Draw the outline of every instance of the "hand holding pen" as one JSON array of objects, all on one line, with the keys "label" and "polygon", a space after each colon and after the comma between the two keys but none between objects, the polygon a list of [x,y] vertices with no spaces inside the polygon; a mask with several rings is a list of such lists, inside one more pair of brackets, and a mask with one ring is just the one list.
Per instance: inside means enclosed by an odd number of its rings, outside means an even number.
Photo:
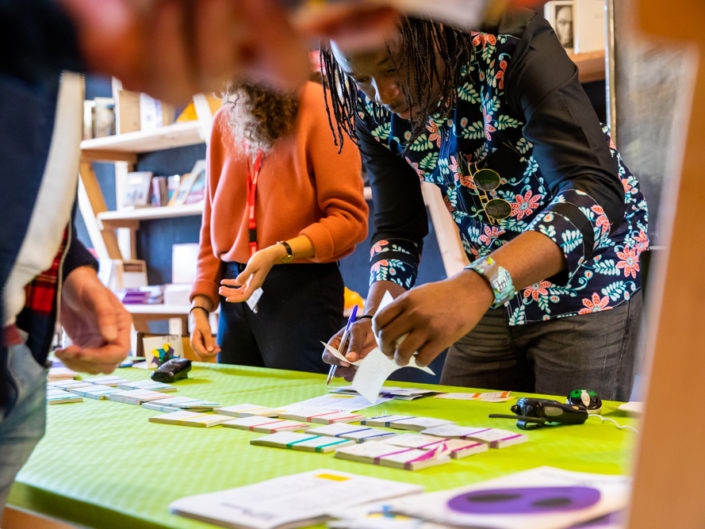
[{"label": "hand holding pen", "polygon": [[[352,325],[355,321],[357,313],[358,307],[357,305],[354,305],[348,320],[345,328],[337,351],[341,355],[344,350],[345,344],[348,339]],[[332,364],[329,370],[326,381],[326,385],[328,385],[332,379],[335,373],[338,364]]]}]

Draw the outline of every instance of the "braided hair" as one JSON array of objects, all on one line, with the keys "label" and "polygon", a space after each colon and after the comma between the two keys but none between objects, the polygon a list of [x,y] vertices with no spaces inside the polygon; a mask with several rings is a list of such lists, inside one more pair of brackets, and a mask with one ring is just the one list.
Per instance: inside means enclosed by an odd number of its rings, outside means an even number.
[{"label": "braided hair", "polygon": [[[403,17],[399,26],[401,45],[399,53],[393,55],[387,45],[387,51],[397,70],[406,72],[406,85],[402,89],[409,109],[414,105],[418,110],[412,117],[412,135],[406,146],[411,145],[423,131],[430,116],[439,112],[450,114],[455,103],[456,93],[464,68],[473,58],[472,38],[470,34],[440,23],[418,18]],[[355,121],[358,98],[357,87],[353,79],[343,71],[334,56],[329,43],[321,45],[320,61],[324,79],[323,87],[326,94],[326,106],[329,123],[337,145],[341,148],[346,134],[356,144]],[[388,119],[388,112],[380,105],[372,101],[375,120],[382,121]],[[435,83],[440,87],[440,99],[433,99],[431,93]],[[442,72],[437,67],[436,56],[445,66]],[[417,101],[412,101],[412,94],[416,94]]]}]

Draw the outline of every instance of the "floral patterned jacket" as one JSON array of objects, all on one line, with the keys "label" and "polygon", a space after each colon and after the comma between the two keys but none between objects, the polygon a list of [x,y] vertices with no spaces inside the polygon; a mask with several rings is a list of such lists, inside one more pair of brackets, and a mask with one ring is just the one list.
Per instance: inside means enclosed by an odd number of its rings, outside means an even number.
[{"label": "floral patterned jacket", "polygon": [[[567,57],[550,27],[542,17],[533,15],[508,21],[494,33],[473,33],[474,60],[466,65],[452,114],[431,116],[423,133],[405,149],[411,134],[410,123],[391,114],[359,93],[356,131],[373,192],[376,231],[372,240],[370,281],[389,280],[408,288],[414,285],[424,237],[428,229],[418,179],[436,184],[460,232],[463,247],[470,260],[489,254],[524,231],[533,230],[547,235],[563,250],[566,270],[521,290],[506,304],[509,324],[515,325],[611,309],[629,299],[641,286],[639,256],[647,247],[647,207],[635,176],[631,174],[598,119],[580,83],[575,65]],[[471,168],[490,167],[501,175],[501,183],[486,199],[500,198],[512,208],[509,216],[500,221],[487,216],[472,179],[458,169],[461,156]]]}]

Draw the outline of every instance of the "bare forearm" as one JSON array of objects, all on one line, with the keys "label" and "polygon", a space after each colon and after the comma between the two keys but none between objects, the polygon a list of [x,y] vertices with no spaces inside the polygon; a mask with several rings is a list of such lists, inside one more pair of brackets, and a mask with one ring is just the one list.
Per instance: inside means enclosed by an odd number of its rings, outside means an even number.
[{"label": "bare forearm", "polygon": [[491,254],[496,262],[510,273],[514,287],[517,291],[537,282],[557,274],[565,268],[565,261],[561,249],[549,238],[538,232],[530,231],[523,233]]}]

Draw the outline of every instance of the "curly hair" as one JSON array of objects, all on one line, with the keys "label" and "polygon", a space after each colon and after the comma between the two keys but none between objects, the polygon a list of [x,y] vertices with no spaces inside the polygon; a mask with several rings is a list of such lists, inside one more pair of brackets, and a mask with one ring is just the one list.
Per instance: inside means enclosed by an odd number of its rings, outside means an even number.
[{"label": "curly hair", "polygon": [[265,153],[271,150],[274,143],[278,138],[288,135],[293,129],[299,106],[299,100],[296,94],[289,94],[276,92],[264,86],[247,83],[228,84],[223,101],[230,104],[230,121],[237,145],[245,143],[253,150],[261,149]]},{"label": "curly hair", "polygon": [[[409,17],[403,17],[399,25],[402,46],[397,54],[392,54],[387,46],[387,51],[398,69],[407,72],[406,86],[403,91],[410,109],[414,103],[419,110],[412,118],[412,134],[407,146],[412,144],[424,130],[429,117],[441,110],[450,111],[454,106],[458,86],[464,68],[474,57],[472,36],[468,33],[437,22]],[[326,97],[329,122],[337,143],[342,147],[345,134],[357,143],[354,126],[358,102],[358,89],[353,79],[340,68],[329,45],[323,43],[320,52],[321,70],[324,74],[324,89],[329,94],[330,105]],[[382,106],[373,103],[376,120],[385,119],[387,113]],[[431,92],[435,80],[440,88],[440,99],[431,98]],[[436,66],[437,55],[446,67],[442,73]],[[412,94],[416,94],[417,101],[411,101]]]}]

